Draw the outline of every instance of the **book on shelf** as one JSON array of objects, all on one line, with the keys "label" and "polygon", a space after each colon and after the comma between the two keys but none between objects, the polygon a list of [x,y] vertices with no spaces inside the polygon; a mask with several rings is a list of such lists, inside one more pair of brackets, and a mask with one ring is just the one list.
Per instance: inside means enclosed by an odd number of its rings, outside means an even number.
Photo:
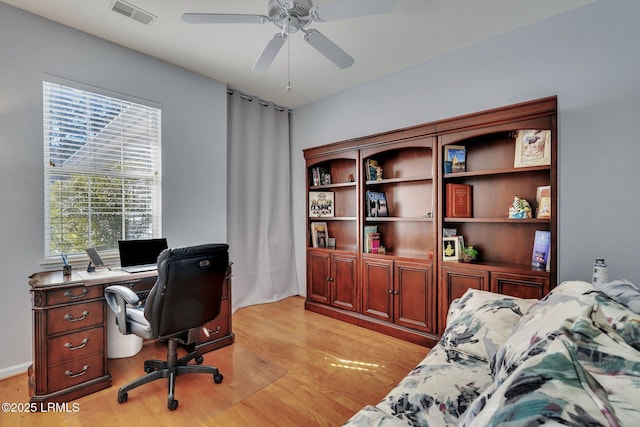
[{"label": "book on shelf", "polygon": [[537,187],[536,198],[536,203],[537,207],[536,212],[536,217],[540,219],[551,219],[551,187],[548,185],[544,186]]},{"label": "book on shelf", "polygon": [[445,153],[444,160],[451,163],[451,172],[455,173],[458,172],[466,172],[466,149],[464,146],[456,145],[448,145],[444,147]]},{"label": "book on shelf", "polygon": [[313,248],[326,248],[327,246],[328,231],[326,222],[311,222],[311,239]]},{"label": "book on shelf", "polygon": [[312,186],[318,186],[322,185],[331,184],[331,177],[328,170],[322,167],[313,167],[312,170]]},{"label": "book on shelf", "polygon": [[550,252],[551,239],[551,235],[550,231],[540,230],[536,230],[534,240],[531,265],[534,269],[545,270],[548,268],[548,264]]},{"label": "book on shelf", "polygon": [[446,183],[445,195],[446,217],[453,218],[472,218],[472,185],[453,183]]},{"label": "book on shelf", "polygon": [[376,232],[372,233],[371,232],[369,236],[370,242],[370,253],[376,254],[380,252],[379,251],[381,246],[381,240],[380,233]]},{"label": "book on shelf", "polygon": [[309,217],[334,217],[334,192],[323,192],[309,191]]},{"label": "book on shelf", "polygon": [[366,177],[367,181],[377,180],[377,169],[379,165],[377,160],[371,159],[367,159],[366,162]]},{"label": "book on shelf", "polygon": [[371,234],[379,232],[378,231],[378,226],[374,225],[368,225],[364,227],[364,252],[366,253],[370,253],[371,249]]},{"label": "book on shelf", "polygon": [[366,191],[367,215],[369,217],[385,217],[389,216],[386,196],[384,192]]}]

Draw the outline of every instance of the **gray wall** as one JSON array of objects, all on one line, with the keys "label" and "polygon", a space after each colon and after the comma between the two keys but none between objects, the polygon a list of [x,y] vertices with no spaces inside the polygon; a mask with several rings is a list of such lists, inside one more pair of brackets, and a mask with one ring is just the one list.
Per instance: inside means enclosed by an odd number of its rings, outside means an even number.
[{"label": "gray wall", "polygon": [[[590,281],[593,260],[598,255],[607,259],[610,278],[626,278],[640,285],[640,275],[635,252],[640,234],[636,220],[640,207],[639,190],[635,187],[640,180],[638,130],[640,115],[640,50],[636,47],[640,36],[640,3],[636,0],[601,0],[578,9],[439,58],[294,110],[293,118],[293,176],[304,177],[303,148],[423,123],[557,94],[559,108],[559,280],[579,279]],[[305,294],[305,241],[306,237],[304,179],[293,180],[293,192],[297,256],[300,291]]]},{"label": "gray wall", "polygon": [[[43,223],[44,208],[43,179],[42,84],[47,74],[161,103],[162,108],[163,200],[163,231],[171,246],[176,246],[214,241],[226,241],[226,121],[227,98],[225,85],[41,18],[0,3],[0,201],[0,342],[4,343],[0,356],[0,378],[15,372],[20,366],[32,359],[32,326],[30,297],[27,284],[29,275],[43,269],[44,238]],[[73,267],[84,268],[84,264]]]}]

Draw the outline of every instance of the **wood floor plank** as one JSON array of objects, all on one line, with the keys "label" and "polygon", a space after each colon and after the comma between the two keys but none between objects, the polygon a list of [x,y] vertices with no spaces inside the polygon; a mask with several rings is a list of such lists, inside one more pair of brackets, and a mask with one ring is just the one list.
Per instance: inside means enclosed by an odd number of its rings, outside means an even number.
[{"label": "wood floor plank", "polygon": [[[144,359],[138,355],[118,364],[118,369],[111,368],[114,386],[77,400],[81,410],[76,413],[55,412],[35,414],[0,413],[0,425],[33,427],[55,425],[78,426],[129,425],[136,419],[135,425],[169,426],[174,425],[229,426],[281,426],[339,426],[366,404],[375,404],[427,354],[427,348],[378,333],[304,310],[304,298],[292,297],[278,302],[242,308],[233,314],[233,328],[239,345],[286,369],[285,374],[227,409],[211,416],[207,410],[210,399],[226,399],[234,397],[224,395],[225,381],[232,381],[231,375],[234,370],[243,368],[242,352],[222,349],[206,354],[204,363],[221,367],[220,356],[225,355],[233,360],[224,361],[232,372],[221,371],[226,378],[217,390],[201,375],[179,377],[175,390],[182,404],[174,413],[166,409],[166,381],[145,385],[146,389],[124,404],[118,404],[115,397],[118,386],[140,375]],[[29,402],[26,374],[0,381],[0,394],[5,402]],[[264,380],[258,372],[246,381],[261,385]],[[275,364],[264,363],[266,369]]]}]

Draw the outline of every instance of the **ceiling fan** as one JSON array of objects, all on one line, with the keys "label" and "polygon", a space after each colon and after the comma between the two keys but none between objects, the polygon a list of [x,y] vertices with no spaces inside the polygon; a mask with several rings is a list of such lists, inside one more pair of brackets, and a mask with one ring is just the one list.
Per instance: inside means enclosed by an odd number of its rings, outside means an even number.
[{"label": "ceiling fan", "polygon": [[262,24],[268,22],[275,24],[280,30],[271,39],[253,66],[252,71],[266,71],[273,61],[290,34],[300,31],[304,32],[304,39],[314,48],[341,69],[350,67],[355,61],[352,57],[317,30],[306,28],[313,22],[320,22],[338,20],[391,12],[395,8],[396,0],[337,0],[332,2],[314,6],[311,0],[268,0],[268,15],[204,13],[186,13],[182,15],[184,21],[190,23],[204,24],[255,23]]}]

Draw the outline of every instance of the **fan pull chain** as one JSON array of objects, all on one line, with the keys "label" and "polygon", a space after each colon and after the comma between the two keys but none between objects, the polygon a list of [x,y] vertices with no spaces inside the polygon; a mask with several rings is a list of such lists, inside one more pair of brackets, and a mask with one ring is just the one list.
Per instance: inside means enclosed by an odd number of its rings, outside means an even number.
[{"label": "fan pull chain", "polygon": [[[289,93],[291,90],[291,37],[287,38],[287,84],[286,89]],[[287,34],[290,34],[291,19],[288,19],[288,29]]]}]

